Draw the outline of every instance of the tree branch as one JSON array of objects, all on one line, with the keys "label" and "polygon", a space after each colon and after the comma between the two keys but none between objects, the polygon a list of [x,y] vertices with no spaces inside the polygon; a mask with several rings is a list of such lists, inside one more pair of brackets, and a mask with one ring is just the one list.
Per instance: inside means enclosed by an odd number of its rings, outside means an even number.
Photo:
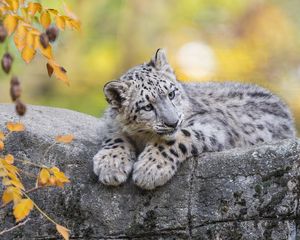
[{"label": "tree branch", "polygon": [[4,235],[2,234],[12,231],[17,228],[26,224],[30,219],[31,218],[27,218],[25,221],[21,222],[14,226],[8,229],[4,229],[4,230],[0,232],[0,235]]}]

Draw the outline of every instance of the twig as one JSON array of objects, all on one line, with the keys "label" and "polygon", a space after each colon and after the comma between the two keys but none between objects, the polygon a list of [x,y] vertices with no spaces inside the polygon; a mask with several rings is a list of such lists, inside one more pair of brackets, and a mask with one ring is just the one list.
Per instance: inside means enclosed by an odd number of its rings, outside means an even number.
[{"label": "twig", "polygon": [[52,147],[56,145],[58,143],[56,142],[55,142],[47,148],[43,155],[43,160],[45,160],[46,155]]},{"label": "twig", "polygon": [[19,162],[25,165],[30,165],[40,168],[50,168],[44,165],[41,165],[33,163],[32,162],[27,160],[15,159],[16,162]]},{"label": "twig", "polygon": [[[33,204],[38,211],[51,222],[55,225],[58,225],[54,220],[47,215],[44,211],[40,209],[34,201],[32,201]],[[24,191],[24,194],[27,198],[33,200],[27,195]]]},{"label": "twig", "polygon": [[41,186],[36,186],[38,187],[34,187],[26,191],[26,193],[30,193],[42,188],[44,187]]},{"label": "twig", "polygon": [[33,174],[24,170],[20,169],[18,169],[19,171],[32,178],[36,178],[37,177]]},{"label": "twig", "polygon": [[27,218],[25,221],[21,222],[18,224],[8,229],[4,229],[4,230],[0,232],[0,235],[4,235],[3,234],[11,231],[17,228],[26,224],[30,219],[31,218]]},{"label": "twig", "polygon": [[[25,193],[27,194],[43,188],[45,188],[45,186],[36,186],[38,187],[34,187],[24,192]],[[10,204],[11,203],[13,202],[11,202],[9,203],[0,205],[0,209],[4,208]]]}]

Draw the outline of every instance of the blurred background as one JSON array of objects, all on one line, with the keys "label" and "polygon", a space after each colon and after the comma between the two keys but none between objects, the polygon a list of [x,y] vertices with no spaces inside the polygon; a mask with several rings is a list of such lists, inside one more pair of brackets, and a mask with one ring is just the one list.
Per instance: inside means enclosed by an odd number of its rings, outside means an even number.
[{"label": "blurred background", "polygon": [[[107,81],[115,79],[132,66],[148,61],[158,48],[163,47],[167,49],[170,63],[174,68],[179,79],[186,82],[219,81],[226,81],[230,80],[251,83],[256,83],[275,92],[289,104],[300,128],[300,0],[191,0],[153,0],[149,1],[143,0],[68,0],[65,1],[81,20],[82,28],[80,32],[68,31],[61,33],[55,44],[54,51],[57,61],[67,69],[71,84],[70,88],[54,78],[49,79],[45,66],[46,62],[41,56],[26,66],[11,43],[10,50],[14,55],[13,73],[19,76],[23,87],[23,93],[22,98],[26,103],[67,108],[79,111],[99,117],[107,105],[102,92],[102,87]],[[9,77],[0,72],[0,102],[10,102],[9,93]],[[61,8],[62,1],[50,1],[43,1],[45,6]],[[4,53],[4,47],[0,46],[0,55]]]}]

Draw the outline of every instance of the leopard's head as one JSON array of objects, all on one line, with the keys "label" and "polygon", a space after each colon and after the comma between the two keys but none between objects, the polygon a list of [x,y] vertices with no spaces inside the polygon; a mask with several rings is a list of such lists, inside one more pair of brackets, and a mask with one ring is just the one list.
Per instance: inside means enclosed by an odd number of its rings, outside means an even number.
[{"label": "leopard's head", "polygon": [[115,81],[111,81],[104,86],[104,92],[107,100],[111,106],[117,113],[117,119],[122,125],[123,129],[130,134],[142,133],[147,132],[162,135],[171,135],[178,129],[183,119],[183,113],[185,107],[186,98],[181,85],[176,79],[174,72],[168,62],[164,49],[158,49],[153,58],[149,62],[137,66],[131,69]]}]

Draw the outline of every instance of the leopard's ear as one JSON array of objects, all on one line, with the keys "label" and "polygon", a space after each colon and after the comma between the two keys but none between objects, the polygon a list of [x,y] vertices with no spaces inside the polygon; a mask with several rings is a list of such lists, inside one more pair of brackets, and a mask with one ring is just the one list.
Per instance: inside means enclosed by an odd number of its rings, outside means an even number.
[{"label": "leopard's ear", "polygon": [[106,83],[103,89],[107,101],[113,108],[117,108],[118,109],[122,106],[122,102],[124,102],[126,98],[126,93],[129,87],[129,83],[120,81],[112,81],[107,83]]},{"label": "leopard's ear", "polygon": [[165,49],[161,48],[159,48],[156,52],[155,54],[148,64],[149,65],[157,69],[157,70],[164,71],[169,71],[173,72],[173,71],[169,63],[168,62]]}]

